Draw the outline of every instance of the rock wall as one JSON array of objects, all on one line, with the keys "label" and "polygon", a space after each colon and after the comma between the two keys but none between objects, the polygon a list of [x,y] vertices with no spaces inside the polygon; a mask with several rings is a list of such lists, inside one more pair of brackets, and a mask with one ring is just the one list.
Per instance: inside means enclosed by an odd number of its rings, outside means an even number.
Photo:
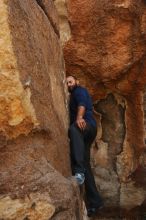
[{"label": "rock wall", "polygon": [[93,150],[93,163],[97,186],[104,199],[106,207],[102,217],[112,218],[116,219],[120,218],[133,219],[143,219],[146,211],[146,197],[145,178],[146,174],[145,163],[145,128],[144,130],[145,114],[144,110],[145,102],[146,64],[146,2],[143,0],[101,0],[97,1],[93,0],[67,0],[68,18],[71,30],[71,38],[65,43],[64,50],[64,54],[67,74],[72,74],[79,78],[82,85],[86,86],[89,90],[95,103],[94,106],[98,123],[98,132],[96,144]]},{"label": "rock wall", "polygon": [[0,187],[0,219],[9,220],[47,220],[51,218],[55,220],[71,219],[80,219],[79,207],[80,203],[76,186],[66,178],[71,175],[70,168],[68,139],[67,141],[68,115],[66,101],[66,93],[64,83],[65,72],[62,51],[59,38],[58,17],[53,1],[18,0],[0,0],[0,88]]},{"label": "rock wall", "polygon": [[[98,124],[98,130],[96,143],[92,150],[92,163],[97,186],[105,201],[105,208],[95,219],[116,219],[137,220],[145,218],[146,206],[146,157],[145,134],[145,100],[146,68],[146,0],[81,0],[12,0],[0,0],[0,7],[0,104],[0,215],[0,219],[9,220],[49,220],[82,220],[79,193],[74,182],[64,177],[70,176],[69,147],[67,137],[68,117],[66,91],[64,83],[65,70],[60,38],[64,47],[64,55],[67,74],[72,74],[78,77],[81,83],[89,89],[94,101],[95,114]],[[58,9],[59,18],[56,9]]]},{"label": "rock wall", "polygon": [[71,38],[71,34],[70,25],[68,19],[67,3],[66,0],[54,0],[54,3],[58,13],[59,19],[60,36],[60,37],[62,45],[64,45],[66,41],[67,41]]}]

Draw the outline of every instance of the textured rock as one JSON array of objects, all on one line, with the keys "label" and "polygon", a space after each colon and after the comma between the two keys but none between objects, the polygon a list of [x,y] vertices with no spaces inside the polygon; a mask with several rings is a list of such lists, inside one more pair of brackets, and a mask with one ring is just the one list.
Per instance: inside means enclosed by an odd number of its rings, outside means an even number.
[{"label": "textured rock", "polygon": [[71,37],[70,24],[69,26],[68,15],[66,1],[67,0],[54,0],[55,5],[57,9],[59,17],[59,22],[60,32],[61,42],[63,46],[67,40],[68,41]]},{"label": "textured rock", "polygon": [[[143,0],[136,1],[126,0],[101,0],[97,1],[91,0],[86,0],[82,1],[78,0],[67,0],[68,18],[71,29],[71,37],[65,44],[64,51],[67,73],[74,75],[80,79],[81,84],[87,87],[92,95],[94,101],[98,124],[98,130],[96,146],[93,150],[93,162],[97,186],[104,198],[107,209],[103,214],[108,213],[108,218],[121,218],[126,216],[131,219],[135,218],[140,218],[144,213],[146,191],[143,182],[138,180],[137,170],[142,166],[139,177],[142,178],[146,173],[144,166],[141,162],[145,160],[144,148],[145,132],[144,128],[145,116],[144,111],[146,75],[146,2]],[[127,200],[127,193],[131,194]]]},{"label": "textured rock", "polygon": [[[125,94],[129,92],[134,87],[134,83],[131,69],[140,59],[144,64],[145,46],[145,33],[143,27],[145,24],[145,5],[140,1],[110,1],[104,0],[97,2],[93,0],[76,1],[68,0],[68,4],[69,20],[71,25],[72,37],[65,46],[65,56],[68,73],[84,76],[84,80],[82,79],[89,87],[93,79],[96,79],[92,89],[97,88],[98,82],[103,82],[106,86],[106,87],[118,90]],[[131,72],[128,81],[126,72]],[[137,77],[139,73],[135,73]],[[130,76],[132,77],[130,81]]]},{"label": "textured rock", "polygon": [[[4,139],[9,140],[16,138],[20,139],[20,135],[27,135],[34,132],[42,134],[42,141],[46,151],[48,151],[47,155],[52,155],[48,159],[58,163],[58,169],[62,166],[61,170],[69,170],[69,161],[63,158],[58,161],[52,157],[57,157],[61,152],[60,144],[67,153],[61,156],[68,158],[67,127],[68,120],[66,107],[65,92],[63,87],[64,67],[60,44],[57,36],[48,18],[36,1],[19,1],[9,2],[1,1],[1,14],[3,15],[1,18],[1,55],[1,78],[0,82],[1,100],[1,115],[0,119],[1,131],[1,135]],[[52,142],[50,149],[47,146]],[[44,141],[44,136],[46,136],[46,144]],[[47,141],[47,134],[48,136],[48,144]],[[60,138],[57,141],[56,137]],[[19,21],[21,18],[21,24]]]},{"label": "textured rock", "polygon": [[2,0],[0,9],[2,14],[1,23],[1,30],[0,34],[1,38],[0,47],[1,51],[0,58],[0,67],[1,71],[0,82],[0,90],[1,94],[0,99],[1,99],[0,120],[0,126],[1,134],[9,139],[10,138],[16,137],[21,134],[26,134],[30,132],[34,128],[39,124],[36,118],[36,114],[33,106],[30,99],[31,97],[31,93],[29,88],[24,90],[19,78],[19,72],[17,68],[17,60],[14,53],[10,30],[8,20],[8,9],[6,4]]},{"label": "textured rock", "polygon": [[51,218],[56,219],[60,216],[59,220],[68,219],[81,219],[79,210],[80,202],[78,197],[79,193],[76,185],[62,176],[70,176],[69,147],[67,137],[68,119],[68,115],[66,103],[66,92],[64,88],[64,62],[59,37],[58,19],[53,1],[45,1],[23,0],[1,0],[0,3],[0,70],[0,170],[0,219],[11,220],[33,219],[46,220]]},{"label": "textured rock", "polygon": [[[120,197],[121,201],[120,202],[122,207],[126,209],[131,209],[135,206],[136,208],[136,206],[140,206],[143,202],[145,198],[145,195],[141,187],[139,190],[139,188],[134,186],[134,182],[131,182],[126,184],[121,184],[121,199]],[[131,208],[130,206],[131,204]]]},{"label": "textured rock", "polygon": [[35,199],[33,200],[26,198],[25,200],[21,200],[15,199],[17,200],[12,200],[11,198],[7,197],[0,199],[0,209],[1,213],[0,215],[1,219],[19,219],[21,220],[26,218],[33,219],[41,219],[43,220],[48,219],[54,214],[55,210],[54,206],[50,205],[47,201],[36,201],[37,196],[35,194]]},{"label": "textured rock", "polygon": [[59,30],[59,18],[57,12],[57,11],[54,4],[52,0],[51,1],[43,0],[36,0],[39,5],[43,10],[45,14],[48,18],[51,24],[54,29],[55,33],[58,35],[60,35]]},{"label": "textured rock", "polygon": [[[0,186],[1,193],[5,191],[9,184],[9,189],[8,193],[2,194],[0,197],[0,219],[17,220],[27,219],[34,220],[40,219],[41,220],[45,220],[52,219],[57,220],[59,215],[61,220],[68,218],[69,220],[76,219],[82,219],[80,215],[79,209],[80,205],[79,193],[76,185],[70,181],[66,179],[60,174],[51,167],[47,161],[43,160],[34,164],[27,163],[29,164],[25,168],[27,171],[29,168],[29,176],[28,173],[24,180],[25,170],[19,177],[15,177],[15,186],[14,184],[14,180],[7,180],[10,182],[5,186]],[[31,170],[33,165],[33,171]],[[35,173],[35,176],[31,175]]]}]

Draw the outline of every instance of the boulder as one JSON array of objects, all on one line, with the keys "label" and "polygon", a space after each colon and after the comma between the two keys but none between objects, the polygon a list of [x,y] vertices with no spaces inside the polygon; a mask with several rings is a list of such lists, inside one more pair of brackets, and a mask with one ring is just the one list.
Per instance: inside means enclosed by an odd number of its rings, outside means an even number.
[{"label": "boulder", "polygon": [[29,220],[68,219],[81,219],[80,212],[80,200],[77,186],[70,180],[65,177],[71,176],[69,152],[69,145],[67,136],[68,121],[67,98],[65,84],[65,72],[63,55],[59,37],[58,16],[54,4],[52,0],[48,1],[20,0],[9,1],[1,0],[0,5],[0,85],[0,177],[0,219],[11,220]]}]

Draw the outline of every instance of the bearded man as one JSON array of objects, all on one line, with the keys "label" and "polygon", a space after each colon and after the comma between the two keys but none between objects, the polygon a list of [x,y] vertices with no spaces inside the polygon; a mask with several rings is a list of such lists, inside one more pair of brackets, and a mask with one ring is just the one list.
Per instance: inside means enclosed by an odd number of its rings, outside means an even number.
[{"label": "bearded man", "polygon": [[96,214],[99,209],[103,206],[103,202],[97,190],[93,174],[91,169],[90,162],[90,148],[96,136],[97,130],[96,120],[94,119],[93,112],[93,107],[91,98],[87,90],[79,85],[78,80],[73,76],[68,76],[66,80],[68,89],[70,96],[69,108],[70,114],[70,123],[69,134],[70,142],[71,162],[72,172],[79,185],[85,184],[85,191],[86,197],[85,202],[87,210],[87,215],[90,217]]}]

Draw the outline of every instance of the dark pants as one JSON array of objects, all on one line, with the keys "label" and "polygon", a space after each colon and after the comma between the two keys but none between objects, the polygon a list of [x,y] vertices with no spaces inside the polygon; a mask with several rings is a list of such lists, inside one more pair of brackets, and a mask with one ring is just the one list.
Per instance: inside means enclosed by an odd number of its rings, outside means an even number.
[{"label": "dark pants", "polygon": [[85,175],[85,181],[86,205],[87,208],[100,206],[99,205],[103,202],[97,190],[93,174],[92,173],[90,163],[90,148],[96,136],[97,131],[96,127],[90,126],[92,125],[87,124],[86,128],[82,131],[75,125],[77,124],[72,124],[69,129],[70,146],[71,154],[71,163],[73,175],[76,173],[84,173]]}]

